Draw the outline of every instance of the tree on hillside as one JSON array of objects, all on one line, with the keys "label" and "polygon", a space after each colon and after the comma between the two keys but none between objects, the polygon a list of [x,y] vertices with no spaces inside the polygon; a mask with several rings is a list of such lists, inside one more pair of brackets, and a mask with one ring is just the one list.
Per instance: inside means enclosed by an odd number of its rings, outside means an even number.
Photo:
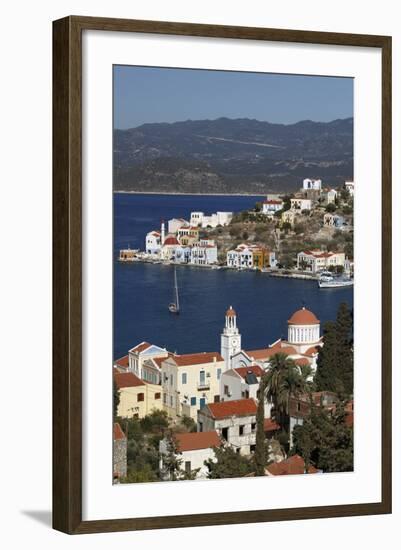
[{"label": "tree on hillside", "polygon": [[[273,404],[272,413],[273,418],[287,431],[289,423],[289,402],[291,397],[297,397],[307,391],[306,383],[299,369],[293,360],[288,358],[284,353],[277,353],[270,358],[268,370],[264,377],[265,393],[267,400]],[[259,399],[262,399],[260,394]]]},{"label": "tree on hillside", "polygon": [[347,304],[343,302],[340,305],[338,309],[336,321],[337,358],[337,375],[342,381],[344,391],[346,395],[351,395],[353,392],[353,325],[352,316]]},{"label": "tree on hillside", "polygon": [[182,455],[178,449],[177,442],[172,431],[170,431],[166,437],[166,453],[163,454],[163,467],[161,473],[162,478],[167,479],[173,481],[180,479],[181,475],[181,467],[183,460],[180,455]]},{"label": "tree on hillside", "polygon": [[253,463],[244,456],[237,452],[230,446],[223,446],[221,447],[214,447],[215,459],[216,460],[210,459],[204,462],[208,469],[208,478],[213,479],[226,478],[243,477],[247,474],[251,473],[253,469]]},{"label": "tree on hillside", "polygon": [[256,439],[255,452],[253,458],[255,465],[255,476],[265,476],[266,456],[266,440],[264,428],[264,424],[265,416],[264,412],[265,398],[265,381],[264,376],[262,376],[259,385],[259,397],[256,418]]},{"label": "tree on hillside", "polygon": [[340,472],[353,470],[353,430],[345,424],[345,413],[343,403],[338,403],[334,413],[329,413],[322,408],[313,406],[310,417],[304,421],[303,426],[299,425],[294,428],[293,435],[293,439],[294,445],[292,449],[292,453],[301,455],[304,458],[306,466],[312,463],[318,468],[326,472]]},{"label": "tree on hillside", "polygon": [[337,351],[336,336],[336,331],[335,322],[329,321],[324,324],[323,331],[323,346],[319,347],[319,351],[317,359],[317,367],[314,381],[315,381],[317,391],[331,391],[336,392],[339,388],[338,388],[336,355]]},{"label": "tree on hillside", "polygon": [[114,380],[113,381],[113,413],[114,417],[117,417],[117,414],[120,401],[120,391],[117,386]]}]

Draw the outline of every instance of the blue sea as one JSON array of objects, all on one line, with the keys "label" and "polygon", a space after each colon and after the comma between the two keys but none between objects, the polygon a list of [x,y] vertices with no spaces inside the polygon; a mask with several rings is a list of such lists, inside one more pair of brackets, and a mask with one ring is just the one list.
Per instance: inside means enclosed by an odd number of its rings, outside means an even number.
[{"label": "blue sea", "polygon": [[174,217],[189,218],[191,211],[195,210],[210,213],[218,211],[240,211],[254,205],[262,197],[248,196],[156,195],[114,194],[114,249],[113,253],[114,271],[114,358],[122,357],[136,344],[145,340],[178,353],[188,353],[220,350],[220,334],[224,325],[224,313],[231,304],[237,312],[237,321],[242,337],[242,345],[245,350],[265,347],[280,337],[286,337],[287,321],[293,312],[304,305],[315,313],[322,322],[334,319],[340,302],[345,301],[353,308],[353,287],[338,289],[319,289],[315,281],[307,281],[274,278],[259,272],[240,272],[229,270],[214,270],[185,266],[177,267],[181,311],[178,317],[169,313],[168,306],[173,297],[173,267],[141,263],[123,264],[117,261],[119,250],[127,247],[144,249],[144,239],[148,231],[159,228],[162,218],[166,221]]}]

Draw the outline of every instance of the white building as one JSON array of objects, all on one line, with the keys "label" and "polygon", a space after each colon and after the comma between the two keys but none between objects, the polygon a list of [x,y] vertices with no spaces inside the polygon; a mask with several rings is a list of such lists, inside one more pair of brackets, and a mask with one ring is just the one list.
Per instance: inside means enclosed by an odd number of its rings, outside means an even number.
[{"label": "white building", "polygon": [[305,271],[311,271],[312,273],[316,273],[322,270],[326,270],[331,267],[344,266],[345,260],[345,252],[325,252],[318,250],[306,250],[298,253],[297,258],[297,269]]},{"label": "white building", "polygon": [[324,199],[327,204],[334,204],[336,200],[337,196],[337,192],[335,189],[331,188],[324,191]]},{"label": "white building", "polygon": [[190,263],[191,259],[191,248],[190,246],[178,245],[175,249],[173,258],[175,262],[180,263]]},{"label": "white building", "polygon": [[252,248],[245,244],[240,244],[237,248],[233,250],[228,250],[226,258],[227,266],[237,268],[253,268],[253,255]]},{"label": "white building", "polygon": [[204,352],[184,355],[171,355],[161,363],[164,408],[172,419],[185,415],[196,419],[196,411],[209,403],[219,400],[220,390],[220,378],[226,367],[222,356],[217,352]]},{"label": "white building", "polygon": [[168,234],[165,239],[161,249],[160,256],[163,260],[171,261],[175,259],[176,249],[181,246],[176,237],[172,235]]},{"label": "white building", "polygon": [[[166,349],[146,342],[143,342],[130,349],[128,353],[128,370],[135,374],[137,376],[142,379],[143,378],[143,374],[142,370],[143,362],[149,359],[160,358],[165,358],[169,355]],[[149,382],[153,382],[150,379]]]},{"label": "white building", "polygon": [[311,210],[312,206],[312,200],[306,198],[296,197],[290,199],[291,205],[291,209],[296,211]]},{"label": "white building", "polygon": [[168,221],[168,232],[172,234],[176,234],[179,229],[183,227],[189,227],[189,222],[182,218],[174,218]]},{"label": "white building", "polygon": [[252,366],[232,369],[225,371],[222,375],[220,383],[220,401],[226,401],[250,398],[257,399],[260,380],[265,372],[259,365],[250,365]]},{"label": "white building", "polygon": [[191,226],[200,226],[203,228],[210,227],[214,228],[220,225],[223,226],[227,225],[230,223],[233,216],[233,212],[217,212],[210,215],[205,215],[204,212],[197,211],[195,212],[191,212],[190,223]]},{"label": "white building", "polygon": [[306,190],[321,190],[322,183],[321,179],[311,179],[307,178],[303,180],[303,189]]},{"label": "white building", "polygon": [[198,412],[198,430],[199,432],[216,430],[223,442],[228,444],[232,447],[239,453],[243,455],[248,455],[255,451],[256,435],[256,422],[257,402],[253,399],[241,399],[239,400],[227,401],[208,404]]},{"label": "white building", "polygon": [[323,225],[327,227],[341,228],[344,224],[344,219],[343,217],[336,214],[330,213],[328,212],[324,214],[323,219]]},{"label": "white building", "polygon": [[205,239],[194,243],[191,248],[190,255],[190,263],[196,265],[211,265],[217,263],[218,257],[217,247],[215,244],[214,240]]},{"label": "white building", "polygon": [[147,233],[145,241],[145,250],[147,254],[154,256],[159,255],[161,250],[161,233],[155,230],[148,233]]},{"label": "white building", "polygon": [[225,370],[231,369],[231,358],[241,350],[241,335],[237,326],[236,319],[236,311],[230,306],[225,315],[225,326],[221,335],[221,355],[225,363]]},{"label": "white building", "polygon": [[284,204],[282,199],[266,199],[262,204],[262,212],[267,215],[274,215],[276,211],[282,210]]},{"label": "white building", "polygon": [[349,192],[350,196],[354,196],[354,181],[345,181],[344,185],[345,189]]},{"label": "white building", "polygon": [[292,315],[288,321],[288,333],[287,344],[293,347],[298,352],[302,354],[314,347],[321,344],[320,333],[320,322],[314,314],[314,313],[302,306],[302,309],[298,310]]},{"label": "white building", "polygon": [[[208,470],[204,462],[210,460],[215,461],[216,459],[213,447],[219,447],[222,443],[220,438],[216,431],[209,432],[179,433],[174,434],[177,450],[177,459],[181,462],[180,467],[181,473],[177,475],[185,478],[185,474],[190,475],[193,471],[198,470],[195,479],[207,479]],[[164,463],[163,459],[168,451],[167,444],[167,439],[162,439],[159,444],[160,460],[159,466],[160,472],[164,472]],[[163,479],[168,481],[169,477],[166,474]]]}]

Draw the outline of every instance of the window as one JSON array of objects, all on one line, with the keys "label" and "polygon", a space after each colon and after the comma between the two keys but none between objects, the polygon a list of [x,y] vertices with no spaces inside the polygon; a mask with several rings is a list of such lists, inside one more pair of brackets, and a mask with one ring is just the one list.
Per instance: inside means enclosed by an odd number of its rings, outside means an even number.
[{"label": "window", "polygon": [[185,384],[187,384],[187,373],[183,372],[185,373],[182,373],[182,382],[183,386]]},{"label": "window", "polygon": [[144,393],[138,393],[137,396],[137,401],[139,402],[143,402],[144,400]]},{"label": "window", "polygon": [[205,384],[205,371],[200,371],[200,384]]},{"label": "window", "polygon": [[191,472],[191,461],[185,461],[185,472],[189,475]]},{"label": "window", "polygon": [[200,398],[200,409],[201,409],[205,406],[206,402],[206,399],[204,398]]},{"label": "window", "polygon": [[155,393],[155,399],[157,400],[161,398],[161,393],[157,392],[159,393]]},{"label": "window", "polygon": [[191,406],[196,406],[197,402],[197,398],[195,397],[191,397],[190,402]]},{"label": "window", "polygon": [[226,385],[224,385],[224,395],[227,396],[229,395],[229,387]]},{"label": "window", "polygon": [[229,431],[228,427],[224,427],[226,428],[222,428],[222,434],[223,440],[224,438],[227,442],[228,440],[228,429]]},{"label": "window", "polygon": [[239,428],[239,434],[240,436],[244,435],[244,427],[245,427],[244,425],[240,425]]},{"label": "window", "polygon": [[173,383],[173,375],[170,375],[170,384],[172,387]]},{"label": "window", "polygon": [[165,394],[163,394],[163,401],[165,405],[167,402],[167,395]]},{"label": "window", "polygon": [[173,406],[174,400],[173,401],[173,396],[170,396],[170,405]]},{"label": "window", "polygon": [[256,449],[256,445],[250,445],[250,452],[253,453],[254,453]]},{"label": "window", "polygon": [[297,403],[297,411],[299,412],[301,409],[301,405],[299,401]]},{"label": "window", "polygon": [[218,368],[216,372],[217,376],[217,379],[220,380],[221,376],[221,368]]},{"label": "window", "polygon": [[256,431],[256,423],[252,423],[251,426],[251,431],[254,432]]},{"label": "window", "polygon": [[220,401],[220,395],[215,395],[214,397],[214,401],[215,403],[219,403]]},{"label": "window", "polygon": [[203,423],[201,422],[199,422],[199,432],[203,432]]}]

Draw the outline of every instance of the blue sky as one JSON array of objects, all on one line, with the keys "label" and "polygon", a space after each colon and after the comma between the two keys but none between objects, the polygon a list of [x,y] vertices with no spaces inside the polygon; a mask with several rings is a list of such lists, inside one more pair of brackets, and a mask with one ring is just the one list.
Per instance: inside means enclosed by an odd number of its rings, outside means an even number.
[{"label": "blue sky", "polygon": [[129,128],[152,122],[171,122],[187,120],[214,119],[221,117],[238,118],[252,118],[265,121],[288,124],[308,119],[316,121],[329,121],[353,116],[353,79],[347,78],[216,71],[189,69],[172,69],[148,67],[116,66],[114,70],[114,128]]}]

